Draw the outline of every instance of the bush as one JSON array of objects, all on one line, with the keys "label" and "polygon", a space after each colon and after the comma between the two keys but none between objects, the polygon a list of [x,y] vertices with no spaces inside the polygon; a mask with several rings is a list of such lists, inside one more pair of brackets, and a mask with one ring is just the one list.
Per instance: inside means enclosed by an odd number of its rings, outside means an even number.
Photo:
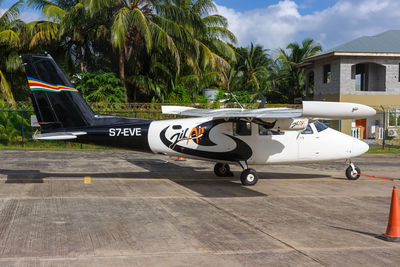
[{"label": "bush", "polygon": [[121,81],[113,72],[106,73],[102,71],[98,71],[93,73],[81,73],[74,76],[72,80],[76,87],[82,94],[86,101],[91,102],[119,103],[124,102],[124,98],[126,90],[125,88],[121,86]]}]

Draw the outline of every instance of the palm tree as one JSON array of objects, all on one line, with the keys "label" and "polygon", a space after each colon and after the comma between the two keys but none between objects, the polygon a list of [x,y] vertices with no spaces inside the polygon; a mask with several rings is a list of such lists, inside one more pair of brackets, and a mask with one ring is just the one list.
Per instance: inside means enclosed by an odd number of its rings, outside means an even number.
[{"label": "palm tree", "polygon": [[[221,37],[229,37],[231,41],[236,41],[235,37],[226,28],[226,19],[217,15],[208,16],[210,10],[215,8],[214,2],[207,0],[190,1],[172,0],[87,0],[89,10],[94,14],[103,9],[114,9],[113,20],[111,28],[111,41],[114,48],[118,50],[119,56],[119,73],[125,87],[128,80],[134,80],[136,84],[145,84],[143,76],[148,76],[151,67],[148,62],[156,62],[165,65],[175,73],[179,74],[182,68],[191,75],[194,71],[197,76],[208,68],[212,71],[219,71],[230,68],[227,60],[235,60],[234,50],[221,41]],[[137,87],[135,86],[132,95],[134,101],[136,99]],[[127,77],[128,72],[137,77]],[[131,68],[126,70],[126,64],[130,64]],[[223,56],[218,55],[224,50]],[[155,61],[154,55],[159,55]]]},{"label": "palm tree", "polygon": [[[7,82],[5,73],[16,70],[16,69],[20,68],[20,61],[19,56],[17,50],[21,45],[21,41],[18,33],[20,29],[24,23],[18,19],[22,7],[24,3],[23,0],[17,1],[2,14],[0,18],[0,58],[2,59],[0,62],[0,91],[3,97],[7,102],[12,103],[15,107],[15,101],[11,89],[8,82]],[[0,4],[4,1],[0,0]]]},{"label": "palm tree", "polygon": [[91,17],[80,0],[51,0],[29,0],[27,4],[43,11],[41,12],[49,21],[34,21],[27,24],[33,32],[29,47],[30,49],[40,44],[50,44],[55,40],[57,45],[61,44],[69,53],[69,54],[79,62],[79,67],[81,72],[85,72],[85,56],[89,57],[92,40],[103,36],[106,31],[101,14],[95,18]]},{"label": "palm tree", "polygon": [[290,102],[293,102],[295,97],[303,97],[305,92],[305,73],[303,68],[297,68],[297,64],[301,63],[304,59],[314,55],[323,50],[320,44],[315,43],[313,39],[308,38],[303,40],[301,46],[297,43],[290,43],[286,48],[291,53],[287,53],[285,50],[281,49],[277,59],[281,70],[282,79],[284,79],[286,84],[287,88],[284,88],[288,96]]},{"label": "palm tree", "polygon": [[[118,50],[119,58],[119,73],[123,86],[127,88],[126,79],[126,74],[125,65],[132,57],[135,49],[149,53],[152,49],[154,41],[159,49],[170,51],[179,65],[179,54],[173,39],[168,34],[165,30],[153,21],[154,18],[162,19],[154,13],[151,1],[143,0],[87,0],[88,9],[93,16],[97,16],[98,13],[105,9],[114,10],[111,31],[111,42],[113,47]],[[175,23],[170,21],[170,27],[176,28],[180,27]],[[134,101],[136,98],[136,88],[132,94]],[[128,96],[127,94],[124,101],[128,102]]]},{"label": "palm tree", "polygon": [[258,92],[263,89],[265,81],[266,81],[269,74],[269,69],[271,62],[271,60],[268,53],[269,49],[263,49],[263,47],[258,45],[254,46],[252,42],[249,48],[241,48],[237,49],[238,56],[239,58],[237,67],[238,71],[242,71],[243,73],[242,77],[241,90],[246,90],[252,92]]}]

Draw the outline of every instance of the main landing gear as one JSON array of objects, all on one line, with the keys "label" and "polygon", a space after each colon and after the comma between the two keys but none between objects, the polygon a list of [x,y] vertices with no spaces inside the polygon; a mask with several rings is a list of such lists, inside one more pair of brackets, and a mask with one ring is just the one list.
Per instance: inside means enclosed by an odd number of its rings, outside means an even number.
[{"label": "main landing gear", "polygon": [[228,164],[220,163],[216,163],[214,168],[214,172],[217,176],[222,177],[232,177],[233,175],[233,174],[230,170],[230,168]]},{"label": "main landing gear", "polygon": [[345,174],[346,172],[346,178],[347,176],[348,180],[356,180],[360,177],[360,173],[361,173],[360,169],[351,162],[350,161],[350,166],[346,169]]},{"label": "main landing gear", "polygon": [[[248,168],[247,163],[243,161],[238,162],[243,169],[243,171],[241,174],[241,181],[243,185],[248,185],[246,186],[254,185],[257,183],[258,179],[258,175],[254,169]],[[222,177],[232,177],[233,175],[228,164],[220,163],[216,163],[215,167],[214,168],[214,172],[217,176]]]}]

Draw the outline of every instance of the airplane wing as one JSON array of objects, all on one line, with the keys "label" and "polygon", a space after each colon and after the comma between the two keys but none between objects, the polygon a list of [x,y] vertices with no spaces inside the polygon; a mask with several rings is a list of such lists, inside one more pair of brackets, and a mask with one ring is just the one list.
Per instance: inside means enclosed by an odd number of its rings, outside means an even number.
[{"label": "airplane wing", "polygon": [[84,135],[88,133],[84,132],[54,132],[52,133],[38,134],[34,134],[32,138],[35,140],[68,140],[75,139],[80,135]]},{"label": "airplane wing", "polygon": [[303,109],[281,108],[244,109],[237,108],[215,109],[199,109],[190,107],[178,106],[162,106],[162,114],[171,114],[188,116],[201,117],[226,118],[248,118],[271,119],[294,118],[326,119],[356,119],[369,117],[375,115],[376,111],[372,108],[365,105],[352,103],[340,102],[310,101],[303,101]]}]

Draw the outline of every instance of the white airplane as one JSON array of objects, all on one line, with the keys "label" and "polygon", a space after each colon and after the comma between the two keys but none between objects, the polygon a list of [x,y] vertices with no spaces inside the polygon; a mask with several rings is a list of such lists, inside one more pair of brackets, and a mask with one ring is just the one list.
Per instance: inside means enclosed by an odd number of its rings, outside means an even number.
[{"label": "white airplane", "polygon": [[241,179],[242,185],[255,185],[259,179],[255,170],[248,167],[250,165],[289,164],[313,163],[343,159],[349,160],[350,165],[346,170],[346,175],[349,180],[359,179],[360,169],[351,162],[352,158],[359,156],[368,151],[369,147],[366,143],[325,126],[317,119],[354,119],[365,118],[377,114],[374,109],[361,104],[345,103],[303,101],[303,109],[277,108],[264,108],[253,110],[236,108],[210,110],[179,106],[162,106],[162,113],[187,116],[192,118],[155,121],[149,120],[114,116],[96,115],[50,56],[46,55],[22,55],[31,91],[32,101],[42,133],[33,135],[33,139],[46,140],[70,140],[74,142],[115,147],[162,154],[177,157],[183,157],[216,162],[214,171],[217,176],[233,176],[228,164],[238,164],[243,168]]}]

